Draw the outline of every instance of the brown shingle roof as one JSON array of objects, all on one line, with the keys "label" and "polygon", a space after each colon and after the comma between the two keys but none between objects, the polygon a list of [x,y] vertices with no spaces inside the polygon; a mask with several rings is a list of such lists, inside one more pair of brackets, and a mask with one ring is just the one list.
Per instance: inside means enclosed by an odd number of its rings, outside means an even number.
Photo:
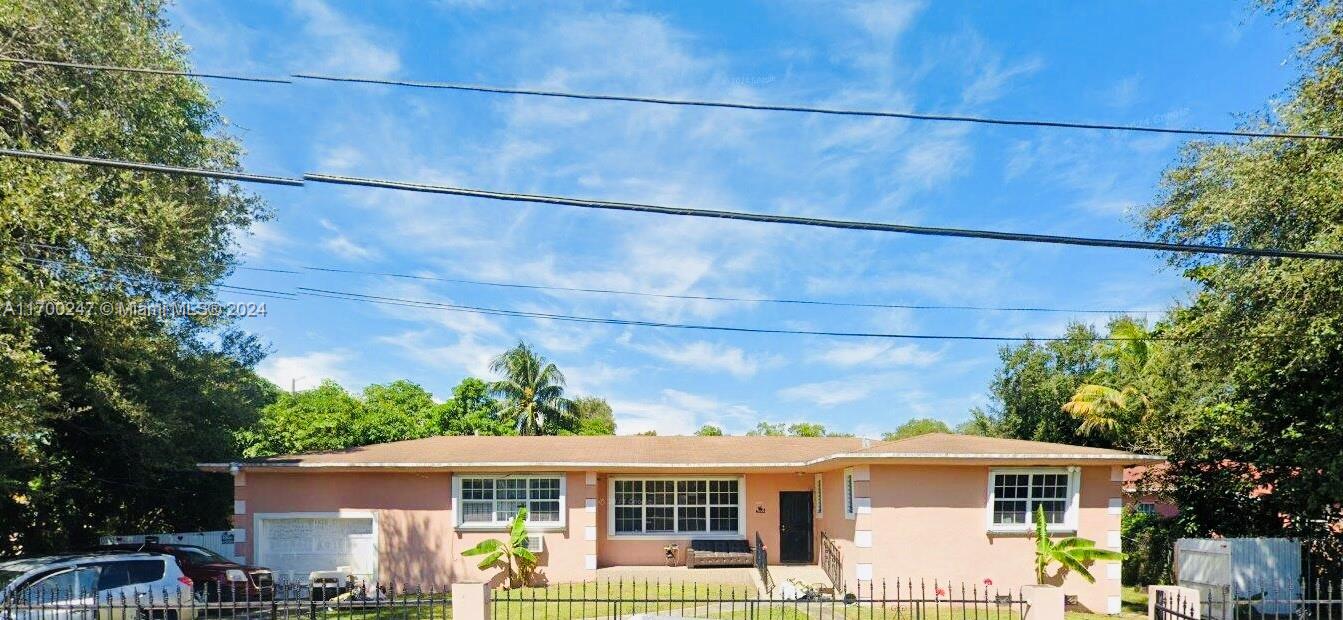
[{"label": "brown shingle roof", "polygon": [[[526,436],[501,437],[445,436],[373,445],[338,451],[266,458],[240,463],[247,468],[297,467],[305,468],[608,468],[642,469],[709,468],[731,469],[816,467],[831,461],[979,460],[1106,461],[1118,463],[1138,463],[1160,459],[1121,451],[1049,443],[949,434],[930,434],[886,443],[851,437],[810,438],[745,436],[700,437],[692,436]],[[228,468],[230,464],[201,464],[202,468],[216,471]]]},{"label": "brown shingle roof", "polygon": [[926,454],[967,455],[1060,456],[1125,457],[1134,455],[1126,451],[1064,444],[1002,438],[942,433],[931,433],[903,439],[875,444],[855,452],[862,455],[895,454]]}]

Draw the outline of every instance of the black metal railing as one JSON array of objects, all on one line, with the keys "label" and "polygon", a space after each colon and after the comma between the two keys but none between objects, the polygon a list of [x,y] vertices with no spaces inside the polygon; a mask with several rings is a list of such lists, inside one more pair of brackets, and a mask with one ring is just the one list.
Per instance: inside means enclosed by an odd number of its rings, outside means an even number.
[{"label": "black metal railing", "polygon": [[1153,608],[1153,620],[1199,620],[1199,610],[1196,602],[1181,596],[1177,593],[1173,593],[1163,590],[1156,590]]},{"label": "black metal railing", "polygon": [[1229,587],[1213,588],[1198,588],[1200,596],[1199,609],[1203,620],[1343,620],[1343,580],[1318,578],[1262,584],[1240,584],[1235,592]]},{"label": "black metal railing", "polygon": [[590,618],[618,618],[641,615],[730,620],[1023,620],[1027,608],[1018,593],[962,584],[954,586],[946,582],[905,580],[862,585],[842,597],[811,590],[788,591],[788,599],[780,594],[789,588],[777,588],[774,596],[760,596],[750,584],[675,583],[650,580],[623,580],[606,582],[591,582],[495,591],[491,598],[491,620],[572,620]]},{"label": "black metal railing", "polygon": [[768,551],[759,533],[757,531],[754,536],[754,546],[753,550],[754,560],[754,565],[761,579],[762,583],[765,588],[766,594],[772,594],[775,586],[768,565]]},{"label": "black metal railing", "polygon": [[843,594],[846,587],[843,578],[843,568],[842,557],[835,543],[825,532],[821,532],[821,550],[820,565],[823,571],[830,580],[836,593]]},{"label": "black metal railing", "polygon": [[245,620],[451,620],[450,588],[350,582],[336,585],[314,587],[305,583],[277,583],[264,590],[238,589],[239,596],[228,598],[206,594],[211,588],[198,583],[194,593],[189,590],[140,590],[130,587],[114,591],[92,592],[52,589],[21,591],[0,602],[0,618],[7,620],[204,620],[222,618]]}]

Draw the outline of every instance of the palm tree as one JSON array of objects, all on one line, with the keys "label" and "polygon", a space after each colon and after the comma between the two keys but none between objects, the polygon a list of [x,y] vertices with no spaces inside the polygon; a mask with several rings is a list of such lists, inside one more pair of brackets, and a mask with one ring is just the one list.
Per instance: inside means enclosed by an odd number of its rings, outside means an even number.
[{"label": "palm tree", "polygon": [[1097,548],[1092,540],[1076,537],[1068,537],[1055,542],[1049,538],[1043,505],[1038,506],[1036,516],[1036,544],[1035,565],[1037,584],[1046,584],[1048,567],[1055,562],[1075,572],[1090,583],[1094,583],[1095,579],[1086,566],[1094,560],[1105,560],[1122,561],[1127,556],[1121,552]]},{"label": "palm tree", "polygon": [[1099,434],[1117,436],[1123,427],[1139,419],[1147,417],[1152,409],[1151,387],[1154,380],[1156,349],[1145,326],[1125,317],[1110,325],[1109,341],[1101,345],[1100,356],[1106,363],[1104,368],[1096,372],[1091,382],[1080,385],[1068,401],[1061,406],[1062,410],[1081,420],[1080,431],[1085,434]]},{"label": "palm tree", "polygon": [[515,347],[501,354],[491,362],[490,370],[504,377],[490,384],[490,392],[504,401],[503,409],[500,413],[503,418],[514,422],[517,434],[542,434],[574,415],[573,402],[563,397],[565,378],[558,368],[521,340]]}]

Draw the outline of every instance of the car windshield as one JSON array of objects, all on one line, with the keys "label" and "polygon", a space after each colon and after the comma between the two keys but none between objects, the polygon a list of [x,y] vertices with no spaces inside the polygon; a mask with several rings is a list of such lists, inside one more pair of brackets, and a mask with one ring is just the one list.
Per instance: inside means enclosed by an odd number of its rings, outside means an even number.
[{"label": "car windshield", "polygon": [[178,547],[178,549],[191,565],[210,563],[233,563],[233,561],[205,548],[195,547]]}]

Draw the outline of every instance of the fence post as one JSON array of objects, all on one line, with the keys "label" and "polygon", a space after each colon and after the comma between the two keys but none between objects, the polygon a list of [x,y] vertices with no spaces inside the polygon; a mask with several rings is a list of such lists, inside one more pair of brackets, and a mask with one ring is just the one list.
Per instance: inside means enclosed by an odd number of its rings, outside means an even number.
[{"label": "fence post", "polygon": [[1065,599],[1063,590],[1059,587],[1047,585],[1027,585],[1022,587],[1022,598],[1026,605],[1024,620],[1064,620],[1065,614]]},{"label": "fence post", "polygon": [[451,584],[451,602],[454,620],[490,620],[490,614],[491,592],[488,584],[480,582],[461,582]]},{"label": "fence post", "polygon": [[[1178,600],[1181,608],[1177,617],[1187,620],[1200,620],[1202,616],[1201,593],[1198,589],[1169,585],[1150,585],[1148,589],[1148,620],[1154,620],[1158,617],[1156,606],[1159,591],[1164,593],[1164,597],[1167,605],[1175,605]],[[1193,617],[1186,619],[1186,614]]]}]

